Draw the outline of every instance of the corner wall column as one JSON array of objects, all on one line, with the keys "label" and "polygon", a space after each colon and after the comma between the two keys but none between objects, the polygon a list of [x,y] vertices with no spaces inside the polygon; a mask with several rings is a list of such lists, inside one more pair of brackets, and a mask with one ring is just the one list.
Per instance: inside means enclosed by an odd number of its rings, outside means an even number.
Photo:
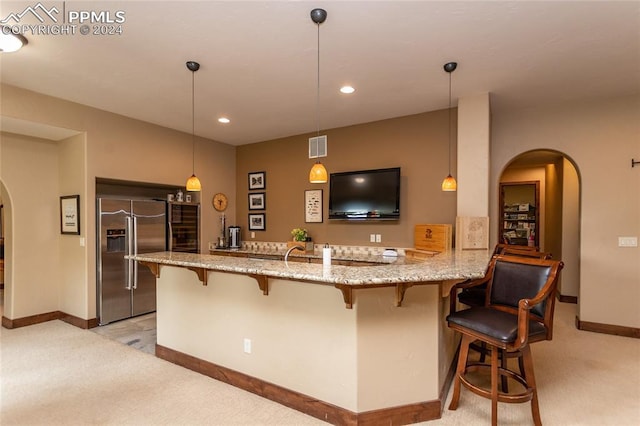
[{"label": "corner wall column", "polygon": [[458,99],[457,164],[457,216],[489,216],[489,196],[490,192],[489,183],[490,151],[490,97],[488,93]]}]

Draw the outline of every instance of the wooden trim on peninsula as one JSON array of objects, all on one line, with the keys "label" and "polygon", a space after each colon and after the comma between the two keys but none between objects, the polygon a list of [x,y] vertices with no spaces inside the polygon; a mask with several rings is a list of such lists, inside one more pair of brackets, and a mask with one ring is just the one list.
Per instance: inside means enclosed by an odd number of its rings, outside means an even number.
[{"label": "wooden trim on peninsula", "polygon": [[282,387],[242,373],[157,344],[156,349],[156,356],[160,358],[204,375],[258,395],[332,424],[347,425],[351,426],[360,425],[372,426],[383,425],[402,425],[437,419],[441,417],[442,399],[386,408],[359,413],[355,413],[351,411],[300,393]]},{"label": "wooden trim on peninsula", "polygon": [[635,338],[640,338],[640,328],[629,327],[616,325],[604,324],[592,322],[582,321],[576,315],[575,322],[576,328],[580,330],[621,336]]},{"label": "wooden trim on peninsula", "polygon": [[93,318],[88,320],[84,319],[59,311],[53,311],[46,313],[40,314],[14,319],[10,319],[3,316],[2,319],[2,327],[9,329],[19,328],[55,320],[60,320],[82,329],[90,329],[98,326],[97,318]]}]

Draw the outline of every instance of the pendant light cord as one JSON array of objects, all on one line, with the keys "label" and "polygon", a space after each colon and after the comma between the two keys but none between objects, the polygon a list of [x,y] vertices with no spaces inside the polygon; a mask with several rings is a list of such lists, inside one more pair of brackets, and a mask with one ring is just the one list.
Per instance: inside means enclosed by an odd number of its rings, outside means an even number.
[{"label": "pendant light cord", "polygon": [[316,108],[316,115],[317,133],[317,137],[319,137],[320,123],[320,107],[319,109],[320,101],[320,43],[320,23],[317,23],[317,85]]},{"label": "pendant light cord", "polygon": [[192,71],[192,174],[195,175],[195,85],[194,80],[195,82],[195,71]]},{"label": "pendant light cord", "polygon": [[449,120],[448,133],[449,144],[448,149],[448,174],[450,177],[451,173],[451,126],[452,128],[451,116],[451,72],[449,72],[449,101],[448,116]]}]

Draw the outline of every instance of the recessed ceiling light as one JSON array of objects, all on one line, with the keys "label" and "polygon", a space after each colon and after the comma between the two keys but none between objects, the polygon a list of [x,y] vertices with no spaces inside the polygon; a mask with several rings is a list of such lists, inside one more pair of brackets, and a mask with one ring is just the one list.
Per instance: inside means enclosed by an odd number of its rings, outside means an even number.
[{"label": "recessed ceiling light", "polygon": [[348,85],[340,88],[340,92],[346,94],[350,94],[355,92],[355,90],[352,86],[348,86]]},{"label": "recessed ceiling light", "polygon": [[219,119],[218,117],[218,122],[223,123],[221,124],[226,124],[230,123],[230,119],[229,119],[225,117],[220,117]]},{"label": "recessed ceiling light", "polygon": [[18,50],[28,43],[27,39],[21,34],[16,34],[12,33],[8,27],[2,26],[0,24],[0,52],[6,53],[13,52]]}]

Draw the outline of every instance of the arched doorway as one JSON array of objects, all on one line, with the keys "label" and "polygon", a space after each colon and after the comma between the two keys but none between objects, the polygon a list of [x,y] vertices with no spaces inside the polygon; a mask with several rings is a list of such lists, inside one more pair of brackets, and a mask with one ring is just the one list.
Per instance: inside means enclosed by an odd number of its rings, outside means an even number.
[{"label": "arched doorway", "polygon": [[559,297],[562,302],[578,303],[580,284],[580,177],[575,163],[570,157],[559,151],[541,149],[525,152],[513,158],[504,168],[499,178],[500,183],[539,182],[539,194],[538,219],[537,240],[540,250],[552,253],[554,258],[563,260],[565,264],[559,286]]}]

